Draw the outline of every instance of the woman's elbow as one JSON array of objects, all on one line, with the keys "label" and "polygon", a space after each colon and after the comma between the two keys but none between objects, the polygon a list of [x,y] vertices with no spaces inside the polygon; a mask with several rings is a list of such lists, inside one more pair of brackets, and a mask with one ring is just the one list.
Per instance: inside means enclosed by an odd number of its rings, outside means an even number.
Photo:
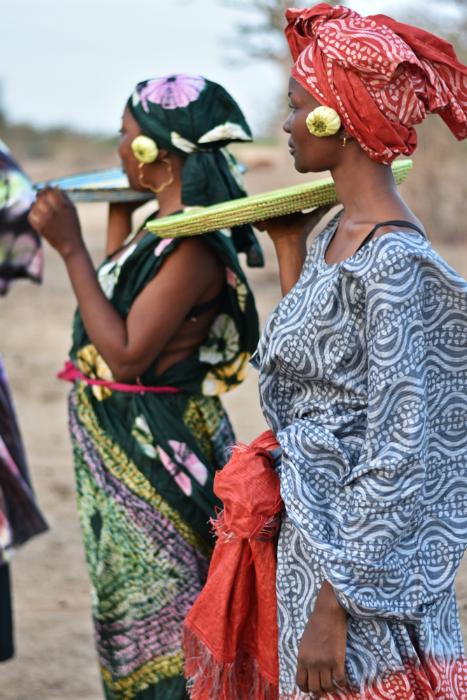
[{"label": "woman's elbow", "polygon": [[110,368],[112,372],[112,375],[115,381],[121,383],[126,383],[133,384],[146,370],[150,364],[147,359],[143,361],[139,360],[122,359],[121,361],[117,361],[110,364]]}]

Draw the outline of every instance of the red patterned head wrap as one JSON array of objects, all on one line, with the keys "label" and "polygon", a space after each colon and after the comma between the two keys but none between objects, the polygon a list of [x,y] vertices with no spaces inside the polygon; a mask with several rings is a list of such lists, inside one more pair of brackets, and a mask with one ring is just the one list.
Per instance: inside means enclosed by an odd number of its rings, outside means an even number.
[{"label": "red patterned head wrap", "polygon": [[355,138],[372,159],[388,165],[400,154],[411,155],[415,149],[417,140],[414,125],[421,123],[428,113],[438,113],[459,140],[467,137],[467,67],[460,63],[451,44],[428,32],[396,21],[384,15],[362,16],[348,8],[321,3],[309,9],[290,9],[286,11],[287,25],[285,32],[295,63],[292,72],[293,77],[322,104],[334,108],[339,114],[348,133]]}]

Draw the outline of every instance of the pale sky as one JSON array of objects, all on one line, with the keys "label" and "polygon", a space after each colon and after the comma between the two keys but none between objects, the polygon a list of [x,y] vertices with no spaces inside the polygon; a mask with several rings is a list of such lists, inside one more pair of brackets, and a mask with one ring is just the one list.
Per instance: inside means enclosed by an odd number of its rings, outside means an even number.
[{"label": "pale sky", "polygon": [[[1,100],[9,118],[16,121],[25,120],[44,126],[63,124],[93,131],[117,132],[124,103],[137,81],[174,72],[198,73],[223,84],[240,103],[254,130],[261,130],[269,104],[273,104],[282,88],[277,68],[254,60],[243,66],[229,65],[227,43],[237,36],[234,29],[236,22],[245,18],[238,9],[227,7],[222,0],[2,0],[1,19],[1,42],[2,61],[0,65]],[[396,14],[404,0],[355,0],[351,6],[364,14],[383,12]],[[422,9],[425,0],[410,0],[410,10]]]}]

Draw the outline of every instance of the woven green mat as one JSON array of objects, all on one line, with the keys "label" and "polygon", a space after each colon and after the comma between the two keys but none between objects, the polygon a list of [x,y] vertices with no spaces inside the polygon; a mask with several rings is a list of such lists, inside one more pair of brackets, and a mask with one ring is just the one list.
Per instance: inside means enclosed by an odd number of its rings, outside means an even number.
[{"label": "woven green mat", "polygon": [[[171,238],[197,235],[248,223],[252,223],[324,205],[338,203],[335,185],[331,177],[293,186],[201,208],[194,208],[179,214],[152,220],[146,223],[146,228],[159,236]],[[391,167],[397,184],[405,180],[413,164],[411,159],[397,160]]]}]

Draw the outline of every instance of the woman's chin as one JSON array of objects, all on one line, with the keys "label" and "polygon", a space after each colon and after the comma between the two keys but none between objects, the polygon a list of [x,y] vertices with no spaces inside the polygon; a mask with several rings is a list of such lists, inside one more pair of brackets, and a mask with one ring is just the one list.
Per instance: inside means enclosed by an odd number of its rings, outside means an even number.
[{"label": "woman's chin", "polygon": [[300,173],[304,173],[309,172],[309,168],[305,168],[302,164],[297,163],[297,161],[295,161],[294,166],[296,171]]},{"label": "woman's chin", "polygon": [[144,191],[144,189],[139,182],[137,177],[135,177],[133,173],[126,168],[123,162],[121,161],[120,166],[124,174],[126,175],[130,189],[137,191]]},{"label": "woman's chin", "polygon": [[289,153],[292,158],[293,158],[294,164],[294,168],[299,172],[303,172],[302,167],[302,165],[299,158],[297,158],[297,155],[295,151],[291,149],[289,149]]},{"label": "woman's chin", "polygon": [[303,174],[306,173],[318,173],[327,171],[329,168],[321,164],[308,161],[309,162],[305,162],[299,158],[295,152],[290,154],[294,157],[294,166],[296,171]]},{"label": "woman's chin", "polygon": [[307,165],[306,165],[294,154],[292,154],[292,155],[294,159],[294,166],[296,171],[300,173],[304,173],[311,172],[314,170]]},{"label": "woman's chin", "polygon": [[145,192],[148,190],[142,186],[138,180],[125,173],[127,176],[128,181],[130,189],[131,189],[138,192]]}]

